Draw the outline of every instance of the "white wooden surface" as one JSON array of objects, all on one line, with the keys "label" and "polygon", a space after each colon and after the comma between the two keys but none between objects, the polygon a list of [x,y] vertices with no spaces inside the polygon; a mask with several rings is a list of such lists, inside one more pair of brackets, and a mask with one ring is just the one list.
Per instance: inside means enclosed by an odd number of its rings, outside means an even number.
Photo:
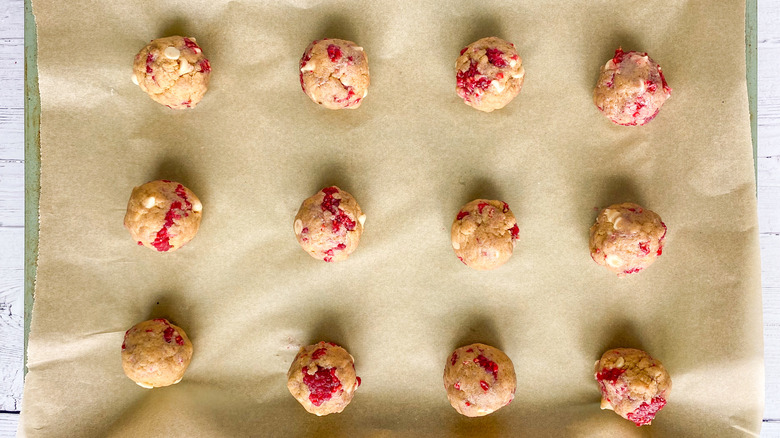
[{"label": "white wooden surface", "polygon": [[[0,0],[0,437],[14,436],[22,394],[24,221],[24,107],[23,0]],[[758,23],[759,77],[758,122],[758,167],[760,239],[762,256],[766,374],[766,404],[762,437],[780,437],[780,0],[761,0],[759,4]]]}]

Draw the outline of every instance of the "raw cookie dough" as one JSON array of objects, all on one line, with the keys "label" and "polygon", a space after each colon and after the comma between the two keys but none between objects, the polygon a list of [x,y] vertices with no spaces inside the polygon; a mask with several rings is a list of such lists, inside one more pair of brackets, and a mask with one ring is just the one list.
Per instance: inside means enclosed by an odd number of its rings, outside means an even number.
[{"label": "raw cookie dough", "polygon": [[181,184],[167,180],[159,180],[149,182],[133,189],[128,205],[124,223],[133,238],[138,244],[160,252],[171,252],[177,250],[191,240],[198,231],[202,214],[202,204],[195,194]]},{"label": "raw cookie dough", "polygon": [[320,342],[313,345],[302,347],[293,362],[288,372],[288,381],[287,385],[290,392],[308,412],[320,416],[342,412],[352,399],[355,391],[361,385],[361,379],[356,376],[354,358],[343,348],[331,342]]},{"label": "raw cookie dough", "polygon": [[628,348],[620,348],[607,351],[595,365],[595,378],[599,384],[602,395],[601,409],[611,409],[619,415],[633,422],[638,426],[649,425],[654,418],[657,412],[665,406],[671,389],[672,383],[669,375],[661,363],[644,351]]},{"label": "raw cookie dough", "polygon": [[182,109],[195,107],[207,91],[211,68],[200,47],[196,44],[195,39],[178,36],[172,36],[153,40],[136,55],[134,60],[132,80],[154,100],[173,109]]},{"label": "raw cookie dough", "polygon": [[335,262],[345,260],[357,248],[366,218],[356,200],[348,193],[335,186],[323,188],[323,189],[303,202],[295,218],[294,227],[296,238],[303,249],[313,257],[328,262]]},{"label": "raw cookie dough", "polygon": [[462,49],[456,63],[456,91],[466,104],[480,111],[489,112],[504,107],[520,93],[523,84],[525,72],[520,58],[513,44],[496,37],[487,37],[479,40]]},{"label": "raw cookie dough", "polygon": [[664,103],[671,95],[671,90],[664,77],[660,66],[645,53],[631,51],[626,53],[620,48],[615,51],[615,56],[603,66],[593,95],[594,103],[602,113],[616,124],[628,126],[638,126],[646,124],[656,116]]},{"label": "raw cookie dough", "polygon": [[129,329],[125,334],[121,352],[123,369],[126,375],[140,386],[147,388],[162,387],[178,383],[182,378],[191,360],[193,352],[193,346],[186,334],[180,327],[172,324],[166,319],[159,318],[142,322]]},{"label": "raw cookie dough", "polygon": [[316,40],[307,47],[300,61],[300,80],[302,89],[311,100],[329,109],[357,109],[367,94],[370,81],[367,56],[362,47],[358,46],[353,42],[339,39]]},{"label": "raw cookie dough", "polygon": [[666,226],[661,220],[659,215],[634,203],[623,203],[610,206],[600,212],[595,223],[590,229],[590,248],[591,258],[597,263],[616,273],[620,277],[638,272],[648,267],[662,254],[666,232]]},{"label": "raw cookie dough", "polygon": [[444,384],[448,398],[453,408],[461,414],[470,417],[475,417],[487,415],[507,405],[513,400],[516,387],[516,377],[512,361],[505,353],[498,349],[481,343],[477,343],[457,348],[447,360],[444,372]]},{"label": "raw cookie dough", "polygon": [[451,230],[451,243],[457,257],[466,265],[477,270],[491,270],[503,265],[511,256],[519,236],[519,228],[516,220],[508,205],[504,202],[495,200],[478,199],[468,203],[461,208],[454,221]]}]

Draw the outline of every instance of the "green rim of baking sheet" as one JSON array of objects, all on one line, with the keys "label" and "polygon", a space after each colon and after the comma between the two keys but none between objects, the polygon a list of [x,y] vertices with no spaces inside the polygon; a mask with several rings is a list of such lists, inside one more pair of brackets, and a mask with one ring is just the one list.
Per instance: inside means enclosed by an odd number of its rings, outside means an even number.
[{"label": "green rim of baking sheet", "polygon": [[[25,0],[25,174],[25,277],[24,291],[25,295],[24,326],[24,371],[25,377],[27,372],[27,349],[34,296],[34,290],[37,266],[39,222],[40,170],[40,99],[38,87],[37,54],[37,39],[35,19],[32,11],[31,0]],[[747,0],[745,21],[746,75],[753,149],[754,167],[757,179],[757,0]]]}]

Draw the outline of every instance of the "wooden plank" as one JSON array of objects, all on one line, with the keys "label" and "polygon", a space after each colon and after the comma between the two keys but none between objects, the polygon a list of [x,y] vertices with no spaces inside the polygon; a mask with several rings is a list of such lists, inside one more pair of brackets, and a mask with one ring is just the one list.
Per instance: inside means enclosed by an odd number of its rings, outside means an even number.
[{"label": "wooden plank", "polygon": [[0,227],[12,227],[19,228],[24,226],[24,162],[6,162],[0,161]]},{"label": "wooden plank", "polygon": [[19,414],[11,413],[0,413],[0,438],[15,437],[17,429],[19,418]]},{"label": "wooden plank", "polygon": [[0,163],[7,160],[23,160],[24,156],[22,146],[24,139],[24,68],[23,55],[24,51],[23,0],[1,0],[0,5]]}]

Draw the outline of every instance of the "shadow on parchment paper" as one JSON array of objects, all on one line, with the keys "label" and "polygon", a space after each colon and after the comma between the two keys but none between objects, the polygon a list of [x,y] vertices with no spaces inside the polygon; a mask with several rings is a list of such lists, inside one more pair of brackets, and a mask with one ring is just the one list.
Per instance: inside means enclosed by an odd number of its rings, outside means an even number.
[{"label": "shadow on parchment paper", "polygon": [[[593,206],[603,209],[611,205],[626,202],[632,202],[644,206],[644,200],[639,194],[632,180],[624,176],[613,176],[608,178],[602,183],[601,194],[597,199],[598,205]],[[593,217],[595,222],[595,217],[599,213],[594,211]]]},{"label": "shadow on parchment paper", "polygon": [[351,187],[351,179],[347,173],[346,173],[343,165],[337,162],[325,163],[318,169],[319,175],[317,179],[317,186],[312,188],[311,193],[313,194],[325,187],[334,186],[334,185],[352,194]]},{"label": "shadow on parchment paper", "polygon": [[[124,409],[117,411],[113,421],[106,427],[105,433],[94,435],[97,436],[114,436],[118,431],[127,430],[128,424],[138,420],[133,413],[139,412],[141,408],[149,402],[149,398],[153,396],[154,392],[149,390],[139,391],[132,391],[135,400],[127,404]],[[136,385],[128,378],[126,382],[123,382],[123,385]],[[122,391],[126,393],[131,391]],[[122,400],[126,400],[123,396]]]},{"label": "shadow on parchment paper", "polygon": [[349,351],[349,343],[346,337],[344,329],[339,323],[342,316],[339,312],[332,312],[329,310],[321,310],[317,321],[309,328],[307,337],[305,341],[305,345],[310,345],[322,341],[331,342],[335,343]]},{"label": "shadow on parchment paper", "polygon": [[465,314],[461,317],[457,328],[459,334],[450,352],[457,348],[475,343],[482,343],[503,350],[501,337],[492,319],[484,314],[477,313]]},{"label": "shadow on parchment paper", "polygon": [[155,38],[165,37],[177,35],[185,37],[189,37],[195,35],[189,31],[193,28],[185,18],[178,17],[171,20],[167,21],[159,28],[159,32]]},{"label": "shadow on parchment paper", "polygon": [[153,173],[147,177],[147,181],[160,180],[168,180],[180,183],[192,191],[204,204],[208,204],[208,193],[206,186],[199,184],[198,178],[190,173],[188,165],[177,158],[168,156],[158,163],[157,167]]},{"label": "shadow on parchment paper", "polygon": [[187,295],[179,292],[166,292],[158,295],[150,305],[147,320],[158,318],[163,318],[168,319],[171,323],[180,327],[184,330],[190,340],[194,342],[197,337],[199,330],[197,322],[200,318],[192,312]]},{"label": "shadow on parchment paper", "polygon": [[[464,26],[459,27],[464,29],[461,47],[465,47],[470,44],[480,39],[488,37],[497,37],[505,39],[504,30],[498,19],[492,15],[479,15],[474,17],[468,13],[465,17],[466,22]],[[448,34],[447,39],[452,37]]]},{"label": "shadow on parchment paper", "polygon": [[597,324],[582,328],[582,351],[587,351],[592,353],[593,361],[599,360],[605,351],[612,349],[617,348],[634,348],[646,351],[643,343],[638,335],[635,327],[629,320],[618,320],[605,327]]},{"label": "shadow on parchment paper", "polygon": [[503,194],[501,191],[493,181],[484,177],[477,177],[470,185],[470,191],[468,193],[467,199],[463,199],[462,205],[477,199],[483,199],[504,201]]},{"label": "shadow on parchment paper", "polygon": [[341,39],[355,42],[359,45],[362,44],[357,42],[357,32],[355,27],[347,16],[336,13],[326,14],[321,21],[322,24],[315,39],[327,38],[334,39]]}]

